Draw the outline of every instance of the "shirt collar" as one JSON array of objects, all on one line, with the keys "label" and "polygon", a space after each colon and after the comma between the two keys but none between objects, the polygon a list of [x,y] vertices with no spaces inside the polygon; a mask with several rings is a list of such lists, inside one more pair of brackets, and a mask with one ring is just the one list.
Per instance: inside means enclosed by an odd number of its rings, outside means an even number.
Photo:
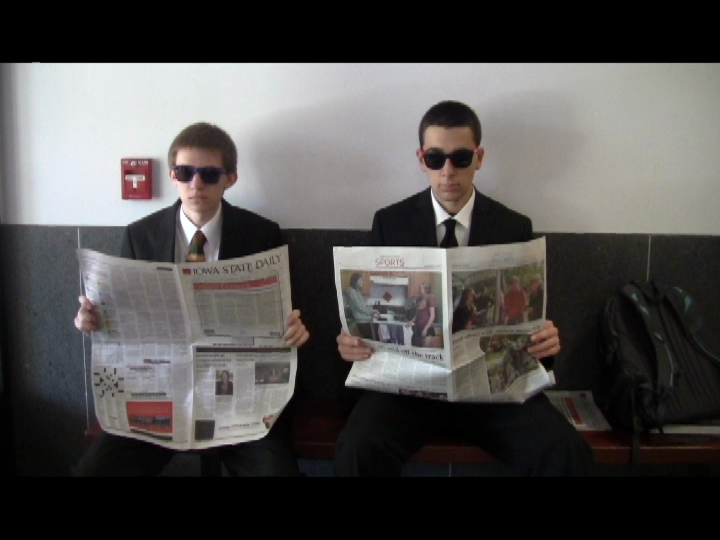
[{"label": "shirt collar", "polygon": [[475,189],[473,188],[470,198],[459,212],[453,216],[452,216],[438,203],[431,189],[431,198],[435,214],[436,223],[436,227],[443,223],[447,218],[454,217],[458,223],[458,224],[463,226],[465,230],[469,230],[471,222],[472,211],[475,200]]},{"label": "shirt collar", "polygon": [[[205,250],[206,254],[218,254],[221,237],[221,223],[222,205],[220,205],[216,213],[205,225],[200,228],[207,238],[207,245]],[[181,205],[179,213],[179,218],[181,227],[185,236],[184,240],[185,248],[189,246],[190,240],[196,232],[198,228],[185,214]],[[217,257],[210,255],[213,260]]]}]

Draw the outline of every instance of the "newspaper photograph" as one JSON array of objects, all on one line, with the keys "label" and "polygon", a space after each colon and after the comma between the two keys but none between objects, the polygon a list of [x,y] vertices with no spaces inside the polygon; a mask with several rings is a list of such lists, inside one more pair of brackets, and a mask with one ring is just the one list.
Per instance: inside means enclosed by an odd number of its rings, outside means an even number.
[{"label": "newspaper photograph", "polygon": [[448,401],[479,402],[521,402],[555,384],[554,374],[526,352],[532,334],[544,327],[546,299],[546,251],[545,236],[526,242],[510,244],[453,248],[361,247],[334,247],[335,283],[343,330],[368,342],[375,352],[368,360],[354,362],[345,382],[346,386]]},{"label": "newspaper photograph", "polygon": [[260,439],[265,436],[293,395],[297,365],[297,349],[286,345],[284,340],[285,322],[292,309],[287,245],[251,256],[214,262],[174,263],[146,262],[110,256],[87,249],[77,250],[85,294],[97,308],[100,328],[91,335],[91,370],[96,418],[104,431],[135,438],[178,450],[199,449]]}]

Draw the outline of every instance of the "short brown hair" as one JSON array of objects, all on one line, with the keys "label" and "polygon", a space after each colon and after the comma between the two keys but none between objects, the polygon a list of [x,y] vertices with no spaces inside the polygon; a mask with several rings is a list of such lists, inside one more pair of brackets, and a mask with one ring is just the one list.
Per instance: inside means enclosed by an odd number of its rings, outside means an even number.
[{"label": "short brown hair", "polygon": [[176,163],[177,151],[183,148],[199,148],[207,150],[212,150],[221,152],[223,165],[227,172],[237,172],[237,149],[235,144],[229,134],[216,125],[205,122],[200,122],[188,126],[181,131],[174,139],[171,144],[168,153],[168,164],[171,169]]}]

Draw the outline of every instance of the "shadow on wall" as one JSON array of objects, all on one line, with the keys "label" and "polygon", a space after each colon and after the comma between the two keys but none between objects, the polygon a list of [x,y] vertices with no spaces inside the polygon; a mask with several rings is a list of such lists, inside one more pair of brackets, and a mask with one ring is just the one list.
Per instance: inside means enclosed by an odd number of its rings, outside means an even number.
[{"label": "shadow on wall", "polygon": [[562,206],[568,202],[558,191],[557,180],[566,176],[567,170],[576,169],[586,143],[572,103],[561,92],[533,91],[522,94],[517,93],[488,101],[486,107],[481,104],[476,107],[483,126],[483,145],[486,150],[483,167],[476,177],[475,185],[480,191],[529,216],[537,228],[543,214],[561,215],[566,230],[586,230],[594,209],[586,205],[581,207]]}]

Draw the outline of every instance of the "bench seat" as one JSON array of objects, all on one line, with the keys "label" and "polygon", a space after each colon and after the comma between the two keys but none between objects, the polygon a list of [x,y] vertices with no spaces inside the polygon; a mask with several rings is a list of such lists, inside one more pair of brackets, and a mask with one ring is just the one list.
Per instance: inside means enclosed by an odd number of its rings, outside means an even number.
[{"label": "bench seat", "polygon": [[[320,400],[303,400],[296,403],[296,417],[293,430],[293,440],[298,459],[319,460],[333,460],[335,442],[350,409],[349,403]],[[646,465],[688,464],[720,464],[720,436],[685,434],[649,434],[642,437],[638,463]],[[450,437],[440,437],[425,446],[409,460],[414,463],[437,464],[490,464],[496,462],[495,458],[478,447]],[[631,434],[617,431],[582,431],[582,436],[586,438],[593,450],[596,463],[604,465],[631,465]],[[201,463],[203,476],[221,476],[220,463],[214,464],[211,456]],[[100,431],[99,425],[95,422],[86,432],[86,438],[89,443]]]},{"label": "bench seat", "polygon": [[[317,400],[304,400],[296,402],[296,415],[293,436],[296,451],[300,459],[332,460],[335,442],[349,410],[349,404]],[[641,438],[639,462],[645,464],[705,464],[720,463],[720,436],[677,434],[650,434]],[[478,447],[452,438],[444,437],[436,439],[416,453],[410,461],[417,463],[450,463],[473,464],[492,463],[496,461],[493,457]],[[593,450],[596,463],[611,465],[631,465],[631,434],[615,431],[582,431],[582,435],[586,438]]]}]

